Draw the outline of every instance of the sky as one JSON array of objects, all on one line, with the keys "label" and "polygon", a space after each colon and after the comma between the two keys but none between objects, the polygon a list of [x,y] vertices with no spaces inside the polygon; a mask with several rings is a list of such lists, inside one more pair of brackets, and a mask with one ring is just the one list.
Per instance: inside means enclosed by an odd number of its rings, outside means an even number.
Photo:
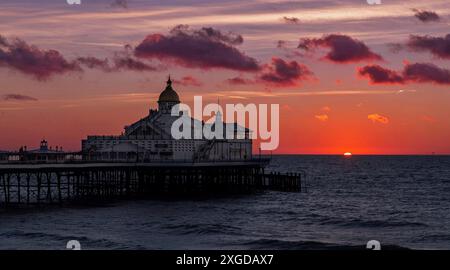
[{"label": "sky", "polygon": [[271,0],[221,0],[211,1],[177,0],[82,0],[81,5],[69,5],[66,0],[0,0],[0,150],[16,150],[25,144],[29,149],[38,147],[40,140],[47,139],[51,145],[74,151],[81,150],[81,140],[88,135],[103,135],[120,134],[125,126],[147,115],[150,108],[156,108],[158,95],[164,88],[169,73],[183,103],[192,104],[194,95],[203,95],[204,102],[237,103],[280,104],[280,144],[275,154],[341,154],[348,151],[357,154],[450,154],[450,3],[446,0],[413,1],[385,0],[379,5],[370,5],[364,0],[305,0],[293,1]]}]

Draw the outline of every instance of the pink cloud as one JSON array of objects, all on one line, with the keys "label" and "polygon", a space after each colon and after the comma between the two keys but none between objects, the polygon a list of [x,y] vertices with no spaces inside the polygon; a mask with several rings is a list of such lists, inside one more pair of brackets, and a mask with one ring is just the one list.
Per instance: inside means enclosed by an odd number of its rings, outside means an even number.
[{"label": "pink cloud", "polygon": [[313,50],[319,47],[328,48],[331,50],[324,56],[324,59],[329,60],[336,63],[342,63],[357,62],[365,60],[382,60],[381,56],[373,52],[362,42],[349,36],[337,34],[333,34],[329,35],[326,35],[321,38],[305,38],[300,41],[298,48],[306,50]]},{"label": "pink cloud", "polygon": [[271,63],[265,66],[264,71],[259,77],[260,80],[266,83],[277,86],[290,86],[297,85],[301,82],[312,78],[313,74],[307,66],[300,64],[296,61],[292,61],[288,62],[280,58],[273,57]]},{"label": "pink cloud", "polygon": [[29,45],[24,41],[18,38],[11,41],[1,36],[0,37],[0,66],[7,67],[25,74],[30,75],[39,80],[48,80],[52,75],[65,73],[75,71],[82,71],[78,63],[74,61],[67,61],[62,54],[55,50],[43,50],[33,45]]},{"label": "pink cloud", "polygon": [[395,71],[390,70],[382,67],[378,65],[370,65],[358,69],[358,72],[360,76],[364,76],[369,77],[372,83],[375,84],[383,83],[388,84],[403,84],[404,80],[402,76]]},{"label": "pink cloud", "polygon": [[149,59],[170,60],[179,65],[194,68],[219,68],[243,71],[258,71],[260,68],[258,62],[253,58],[246,55],[233,46],[237,44],[241,44],[243,40],[241,36],[228,33],[225,34],[217,30],[210,28],[203,28],[199,30],[191,30],[186,26],[177,26],[168,35],[156,34],[152,34],[148,36],[135,48],[134,52],[135,56]]},{"label": "pink cloud", "polygon": [[387,69],[377,65],[366,66],[358,69],[358,74],[362,76],[368,77],[373,84],[395,84],[418,83],[431,83],[445,85],[450,84],[450,70],[442,68],[430,63],[418,63],[412,64],[406,63],[402,72],[399,72]]}]

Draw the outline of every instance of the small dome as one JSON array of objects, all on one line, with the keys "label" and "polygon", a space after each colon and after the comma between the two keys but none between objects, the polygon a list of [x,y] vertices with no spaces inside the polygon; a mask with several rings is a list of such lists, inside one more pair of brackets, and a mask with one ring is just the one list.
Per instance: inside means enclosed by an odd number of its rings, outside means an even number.
[{"label": "small dome", "polygon": [[174,89],[172,87],[172,82],[170,78],[170,76],[167,82],[167,85],[165,89],[160,95],[158,101],[158,103],[163,102],[173,102],[180,103],[180,100],[178,95]]}]

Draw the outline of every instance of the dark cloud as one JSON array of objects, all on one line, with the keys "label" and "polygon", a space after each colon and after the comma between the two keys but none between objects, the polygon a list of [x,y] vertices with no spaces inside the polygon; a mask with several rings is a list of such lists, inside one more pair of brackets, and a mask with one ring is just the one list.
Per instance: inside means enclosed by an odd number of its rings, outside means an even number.
[{"label": "dark cloud", "polygon": [[403,72],[403,75],[406,80],[414,82],[429,82],[439,84],[450,84],[450,70],[439,67],[433,64],[427,63],[414,63],[416,64],[406,65]]},{"label": "dark cloud", "polygon": [[444,85],[450,84],[450,70],[442,68],[430,63],[417,63],[413,64],[406,64],[402,72],[393,71],[376,65],[363,67],[358,70],[358,73],[362,76],[368,76],[373,84],[395,84],[418,83],[432,83]]},{"label": "dark cloud", "polygon": [[82,72],[82,68],[97,69],[107,72],[114,72],[127,70],[134,71],[150,71],[161,70],[163,67],[155,67],[140,60],[135,58],[132,53],[132,49],[130,45],[125,46],[124,51],[116,52],[113,57],[104,59],[88,56],[79,57],[74,60],[66,60],[64,56],[55,50],[42,50],[35,46],[31,45],[20,39],[9,40],[0,35],[0,67],[6,67],[30,75],[39,80],[46,80],[56,74],[62,74],[73,71]]},{"label": "dark cloud", "polygon": [[300,22],[300,20],[296,17],[289,17],[285,16],[282,18],[285,23],[292,24],[299,24]]},{"label": "dark cloud", "polygon": [[414,16],[421,21],[426,23],[427,22],[432,22],[439,21],[440,19],[439,15],[435,12],[434,11],[430,11],[414,9],[412,10],[415,12]]},{"label": "dark cloud", "polygon": [[185,67],[206,68],[220,68],[243,71],[258,71],[260,67],[256,60],[248,56],[236,49],[233,45],[242,43],[242,37],[222,33],[218,30],[203,28],[199,30],[191,30],[186,26],[176,26],[168,35],[156,34],[152,34],[148,36],[135,48],[134,53],[136,57],[164,60],[171,60],[175,63]]},{"label": "dark cloud", "polygon": [[265,66],[265,71],[260,75],[259,79],[264,82],[275,85],[279,86],[283,86],[296,85],[302,81],[310,79],[313,74],[305,65],[300,64],[295,61],[287,62],[282,59],[274,57],[272,60],[271,64]]},{"label": "dark cloud", "polygon": [[19,94],[6,94],[2,96],[2,99],[6,101],[37,101],[37,99],[33,97],[28,96]]},{"label": "dark cloud", "polygon": [[331,49],[329,53],[325,55],[325,59],[338,63],[342,63],[355,62],[366,60],[382,60],[381,56],[373,52],[362,42],[349,36],[336,34],[332,34],[330,35],[326,35],[321,38],[312,38],[314,39],[306,38],[302,39],[297,47],[306,50],[313,50],[319,47],[322,47]]},{"label": "dark cloud", "polygon": [[128,1],[126,0],[114,0],[111,4],[112,7],[118,7],[127,9],[128,7]]},{"label": "dark cloud", "polygon": [[115,63],[114,69],[117,70],[121,70],[140,71],[153,71],[160,70],[160,68],[152,66],[148,64],[134,58],[130,56],[116,56],[114,59],[114,65]]},{"label": "dark cloud", "polygon": [[8,40],[5,38],[0,36],[0,67],[7,67],[12,69],[34,77],[39,80],[45,80],[56,74],[61,74],[73,71],[82,71],[77,62],[66,60],[57,50],[42,50],[35,46],[27,44],[26,42],[20,39]]},{"label": "dark cloud", "polygon": [[283,52],[283,56],[286,58],[301,57],[305,56],[303,55],[305,54],[296,49],[292,48],[289,47],[289,43],[287,41],[283,40],[278,40],[276,44],[277,44],[277,49],[279,49]]},{"label": "dark cloud", "polygon": [[100,69],[106,72],[112,71],[110,65],[109,66],[109,61],[107,58],[103,59],[98,58],[94,57],[81,57],[77,58],[77,62],[78,62],[82,65],[88,67],[86,68],[95,69]]},{"label": "dark cloud", "polygon": [[202,83],[195,78],[196,77],[190,76],[185,76],[181,78],[181,80],[174,79],[173,81],[176,85],[177,84],[184,86],[202,86]]},{"label": "dark cloud", "polygon": [[126,54],[116,54],[111,61],[108,58],[102,59],[94,57],[81,57],[77,58],[77,62],[86,67],[90,69],[97,69],[101,70],[105,72],[114,72],[126,70],[135,71],[154,71],[159,69],[148,64],[134,58]]},{"label": "dark cloud", "polygon": [[399,43],[388,43],[387,46],[392,53],[397,53],[404,49],[404,45]]},{"label": "dark cloud", "polygon": [[375,84],[380,83],[390,83],[394,84],[399,83],[404,83],[404,81],[403,77],[396,72],[382,67],[378,65],[371,65],[360,68],[358,71],[359,75],[363,76],[367,76],[370,78],[371,82]]},{"label": "dark cloud", "polygon": [[408,41],[405,46],[415,51],[426,51],[430,52],[436,56],[441,58],[450,59],[450,34],[448,34],[444,37],[421,36],[415,35],[411,35]]},{"label": "dark cloud", "polygon": [[223,42],[232,45],[238,45],[243,44],[244,40],[242,36],[231,32],[223,33],[220,31],[211,27],[204,27],[200,29],[196,30],[191,30],[188,25],[179,25],[175,27],[170,31],[171,34],[176,35],[180,34],[187,33],[193,36],[196,36],[218,42]]}]

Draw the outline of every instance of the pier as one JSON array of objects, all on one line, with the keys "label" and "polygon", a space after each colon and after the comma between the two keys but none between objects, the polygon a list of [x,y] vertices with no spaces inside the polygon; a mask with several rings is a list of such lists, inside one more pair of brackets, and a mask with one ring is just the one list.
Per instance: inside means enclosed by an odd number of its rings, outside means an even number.
[{"label": "pier", "polygon": [[273,190],[293,192],[302,192],[302,174],[294,174],[266,173],[264,169],[269,159],[256,159],[243,161],[197,162],[178,162],[136,163],[98,163],[26,164],[20,163],[0,164],[0,206],[52,204],[62,204],[68,202],[96,201],[126,198],[145,198],[164,195],[180,195],[187,194],[192,195],[234,193],[245,193],[263,190]]}]

